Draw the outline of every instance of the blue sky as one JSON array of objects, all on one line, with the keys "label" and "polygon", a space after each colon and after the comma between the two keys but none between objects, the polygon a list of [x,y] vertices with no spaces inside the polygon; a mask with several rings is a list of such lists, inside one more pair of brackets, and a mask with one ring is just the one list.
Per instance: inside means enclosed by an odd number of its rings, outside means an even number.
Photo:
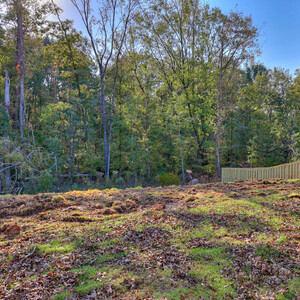
[{"label": "blue sky", "polygon": [[298,67],[300,70],[300,0],[210,0],[206,1],[212,6],[220,7],[225,12],[229,12],[236,7],[246,15],[251,15],[254,23],[260,30],[261,34],[260,39],[261,46],[263,53],[258,59],[268,67],[270,68],[277,67],[282,67],[288,69],[293,73]]},{"label": "blue sky", "polygon": [[[223,12],[228,13],[237,7],[245,15],[251,15],[254,23],[260,30],[260,42],[262,51],[262,55],[256,59],[261,62],[269,68],[278,67],[282,67],[290,70],[292,74],[296,69],[300,68],[300,0],[206,0],[205,2],[212,6],[220,7]],[[54,0],[58,5],[64,9],[64,18],[76,19],[75,26],[82,29],[81,25],[81,21],[71,3],[71,0]]]}]

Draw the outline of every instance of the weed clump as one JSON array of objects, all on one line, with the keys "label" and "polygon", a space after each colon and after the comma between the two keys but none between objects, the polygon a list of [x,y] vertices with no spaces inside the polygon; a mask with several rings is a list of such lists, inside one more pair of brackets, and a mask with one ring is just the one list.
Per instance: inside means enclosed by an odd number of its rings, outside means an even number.
[{"label": "weed clump", "polygon": [[75,214],[77,215],[72,215],[66,216],[62,218],[62,221],[67,222],[81,222],[79,223],[88,222],[93,222],[94,220],[95,219],[81,215],[79,215]]},{"label": "weed clump", "polygon": [[101,210],[100,209],[99,214],[106,215],[111,215],[116,213],[116,210],[115,210],[111,208],[105,208]]},{"label": "weed clump", "polygon": [[52,202],[56,204],[65,204],[66,202],[66,198],[65,200],[64,196],[60,195],[56,195],[52,197]]},{"label": "weed clump", "polygon": [[193,196],[189,197],[187,197],[185,201],[186,203],[191,202],[193,202],[197,199]]},{"label": "weed clump", "polygon": [[102,203],[97,203],[95,206],[96,209],[103,209],[104,208],[104,204]]},{"label": "weed clump", "polygon": [[120,201],[114,201],[113,206],[121,206],[123,203]]},{"label": "weed clump", "polygon": [[157,181],[160,186],[167,186],[176,185],[180,184],[180,180],[177,175],[176,175],[172,173],[163,173],[165,174],[158,175],[156,178]]},{"label": "weed clump", "polygon": [[138,206],[136,202],[132,200],[129,200],[129,199],[125,201],[126,206],[132,209],[137,207]]},{"label": "weed clump", "polygon": [[288,196],[289,199],[300,198],[300,194],[296,193],[293,193]]},{"label": "weed clump", "polygon": [[124,207],[117,205],[118,206],[114,206],[113,209],[118,213],[124,213],[125,210]]},{"label": "weed clump", "polygon": [[33,204],[28,204],[27,206],[23,205],[19,208],[19,215],[22,216],[29,216],[35,213],[36,212],[42,211],[44,209],[44,205],[43,207],[42,203],[35,203]]}]

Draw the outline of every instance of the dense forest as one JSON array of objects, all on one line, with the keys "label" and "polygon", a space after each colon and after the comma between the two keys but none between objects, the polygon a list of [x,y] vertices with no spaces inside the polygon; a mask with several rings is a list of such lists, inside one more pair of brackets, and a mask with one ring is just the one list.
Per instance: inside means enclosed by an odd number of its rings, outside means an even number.
[{"label": "dense forest", "polygon": [[185,170],[192,170],[202,181],[219,180],[221,167],[260,166],[271,166],[300,159],[300,70],[293,74],[279,66],[271,70],[258,61],[260,50],[258,25],[253,24],[252,18],[237,10],[227,14],[197,0],[105,0],[95,6],[90,0],[70,0],[70,5],[76,8],[83,28],[75,28],[73,21],[63,19],[61,10],[53,1],[43,2],[32,0],[1,0],[0,28],[0,193],[30,193],[107,186],[134,186],[159,183],[163,180],[184,181]]}]

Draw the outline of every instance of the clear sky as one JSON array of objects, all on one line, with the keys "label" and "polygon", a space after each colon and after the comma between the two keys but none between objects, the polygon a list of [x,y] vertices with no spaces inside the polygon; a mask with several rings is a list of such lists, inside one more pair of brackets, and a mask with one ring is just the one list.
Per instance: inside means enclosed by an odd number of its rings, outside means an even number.
[{"label": "clear sky", "polygon": [[[286,69],[290,69],[291,73],[300,67],[300,0],[206,0],[204,1],[213,7],[215,6],[220,7],[223,12],[228,13],[237,7],[245,15],[251,15],[254,23],[260,30],[260,42],[262,51],[262,55],[256,59],[261,62],[269,68],[278,67],[282,67]],[[64,9],[64,17],[76,20],[75,24],[76,28],[83,30],[79,17],[72,5],[71,0],[54,0],[58,5]]]}]

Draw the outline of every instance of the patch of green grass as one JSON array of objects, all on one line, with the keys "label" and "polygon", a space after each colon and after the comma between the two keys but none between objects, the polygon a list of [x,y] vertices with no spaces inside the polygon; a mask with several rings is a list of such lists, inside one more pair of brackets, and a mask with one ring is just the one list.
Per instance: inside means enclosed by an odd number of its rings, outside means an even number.
[{"label": "patch of green grass", "polygon": [[112,245],[118,242],[122,242],[124,240],[120,239],[112,239],[110,240],[109,240],[101,242],[98,243],[99,246],[107,246]]},{"label": "patch of green grass", "polygon": [[285,196],[281,194],[271,194],[273,195],[269,195],[269,197],[264,200],[270,202],[274,203],[277,203],[279,199],[280,200],[285,200]]},{"label": "patch of green grass", "polygon": [[34,275],[30,277],[25,280],[28,281],[35,280],[37,277],[37,275]]},{"label": "patch of green grass", "polygon": [[286,243],[289,238],[287,238],[289,237],[285,235],[281,235],[279,239],[276,241],[281,244]]},{"label": "patch of green grass", "polygon": [[14,258],[14,256],[10,254],[9,253],[4,261],[7,262],[11,262]]},{"label": "patch of green grass", "polygon": [[225,236],[227,237],[223,237],[220,241],[223,243],[224,243],[232,245],[246,245],[248,244],[247,241],[241,240],[239,239],[235,239],[234,236]]},{"label": "patch of green grass", "polygon": [[[107,266],[100,268],[87,265],[80,268],[74,269],[69,272],[76,273],[81,282],[81,284],[75,287],[76,292],[83,296],[90,293],[95,289],[99,287],[105,287],[108,283],[113,284],[119,284],[122,280],[122,268],[118,267]],[[96,278],[99,274],[99,277],[96,281]]]},{"label": "patch of green grass", "polygon": [[269,221],[272,227],[278,229],[285,223],[285,221],[284,217],[281,217],[277,216],[279,217],[274,217],[269,220],[271,221]]},{"label": "patch of green grass", "polygon": [[155,296],[161,299],[161,298],[173,300],[189,299],[190,300],[197,299],[201,299],[203,296],[205,300],[206,299],[209,298],[210,294],[209,291],[205,290],[201,285],[196,285],[196,286],[192,288],[186,287],[179,287],[177,288],[169,291],[161,294],[162,293],[156,293]]},{"label": "patch of green grass", "polygon": [[224,227],[222,227],[216,230],[214,230],[214,236],[219,237],[221,237],[229,235],[230,233],[228,229]]},{"label": "patch of green grass", "polygon": [[89,280],[76,287],[75,288],[76,292],[78,293],[82,296],[86,295],[90,293],[97,288],[104,285],[103,284],[101,281],[99,281]]},{"label": "patch of green grass", "polygon": [[[277,295],[276,299],[279,300],[291,300],[298,299],[300,288],[300,280],[298,279],[297,278],[298,284],[299,285],[295,288],[290,288],[290,284],[289,286],[289,290],[286,293],[278,295]],[[294,279],[293,282],[295,281]]]},{"label": "patch of green grass", "polygon": [[[188,273],[198,281],[202,282],[195,285],[196,286],[189,287],[185,284],[174,289],[168,288],[168,291],[161,293],[161,292],[154,294],[159,298],[163,297],[167,299],[179,299],[177,300],[186,299],[190,299],[190,300],[203,298],[206,299],[212,298],[213,299],[222,299],[233,298],[236,294],[233,283],[231,281],[221,277],[220,273],[222,266],[214,263],[204,263],[197,262],[194,269]],[[179,281],[177,285],[181,284]]]},{"label": "patch of green grass", "polygon": [[160,296],[159,295],[164,293],[164,292],[168,291],[168,287],[171,283],[172,273],[172,269],[168,268],[166,269],[161,270],[157,269],[156,271],[156,275],[157,275],[153,280],[151,284],[151,289],[155,291],[159,291],[156,296]]},{"label": "patch of green grass", "polygon": [[62,244],[62,242],[58,240],[52,240],[49,244],[41,245],[37,245],[37,247],[39,251],[47,254],[58,253],[65,253],[74,251],[74,244]]},{"label": "patch of green grass", "polygon": [[273,195],[278,194],[278,191],[277,190],[269,189],[267,191],[268,196],[269,195]]},{"label": "patch of green grass", "polygon": [[195,248],[188,251],[190,254],[192,259],[200,261],[204,260],[205,261],[212,261],[217,262],[221,264],[228,265],[229,263],[229,261],[225,258],[224,257],[225,253],[225,249],[223,247],[219,247],[217,248]]},{"label": "patch of green grass", "polygon": [[192,238],[211,238],[215,236],[218,236],[219,231],[214,231],[213,227],[209,224],[205,224],[205,222],[202,226],[196,229],[190,230],[181,231],[179,234],[174,235],[174,237],[172,240],[172,242],[177,243],[184,243],[188,241]]},{"label": "patch of green grass", "polygon": [[97,260],[96,261],[97,264],[104,263],[102,262],[112,260],[118,258],[119,258],[125,255],[125,252],[120,252],[122,253],[113,254],[111,253],[99,255]]},{"label": "patch of green grass", "polygon": [[226,257],[226,253],[224,248],[221,247],[217,248],[208,248],[210,249],[196,248],[191,250],[191,256],[195,261],[195,268],[188,273],[200,281],[205,281],[209,283],[209,286],[213,287],[213,290],[217,290],[218,294],[217,299],[223,299],[229,296],[233,296],[236,294],[234,289],[233,282],[221,275],[222,267],[227,266],[231,266],[231,264]]},{"label": "patch of green grass", "polygon": [[288,183],[299,184],[300,186],[300,180],[298,179],[287,179],[279,181],[279,183]]},{"label": "patch of green grass", "polygon": [[83,279],[85,277],[95,277],[99,271],[99,268],[94,267],[87,265],[80,268],[74,269],[69,272],[74,273],[80,273],[80,278]]},{"label": "patch of green grass", "polygon": [[255,253],[256,256],[261,256],[267,259],[270,258],[275,257],[281,254],[280,253],[277,249],[271,247],[264,244],[261,244],[257,246]]},{"label": "patch of green grass", "polygon": [[287,293],[283,295],[278,296],[277,299],[298,299],[300,292],[300,278],[298,277],[293,279],[288,282],[288,288],[289,288]]},{"label": "patch of green grass", "polygon": [[273,240],[271,236],[265,233],[261,233],[257,235],[257,240],[261,241],[262,242],[269,242]]},{"label": "patch of green grass", "polygon": [[69,292],[64,292],[60,293],[51,297],[51,300],[63,300],[65,299],[70,295],[72,294]]}]

